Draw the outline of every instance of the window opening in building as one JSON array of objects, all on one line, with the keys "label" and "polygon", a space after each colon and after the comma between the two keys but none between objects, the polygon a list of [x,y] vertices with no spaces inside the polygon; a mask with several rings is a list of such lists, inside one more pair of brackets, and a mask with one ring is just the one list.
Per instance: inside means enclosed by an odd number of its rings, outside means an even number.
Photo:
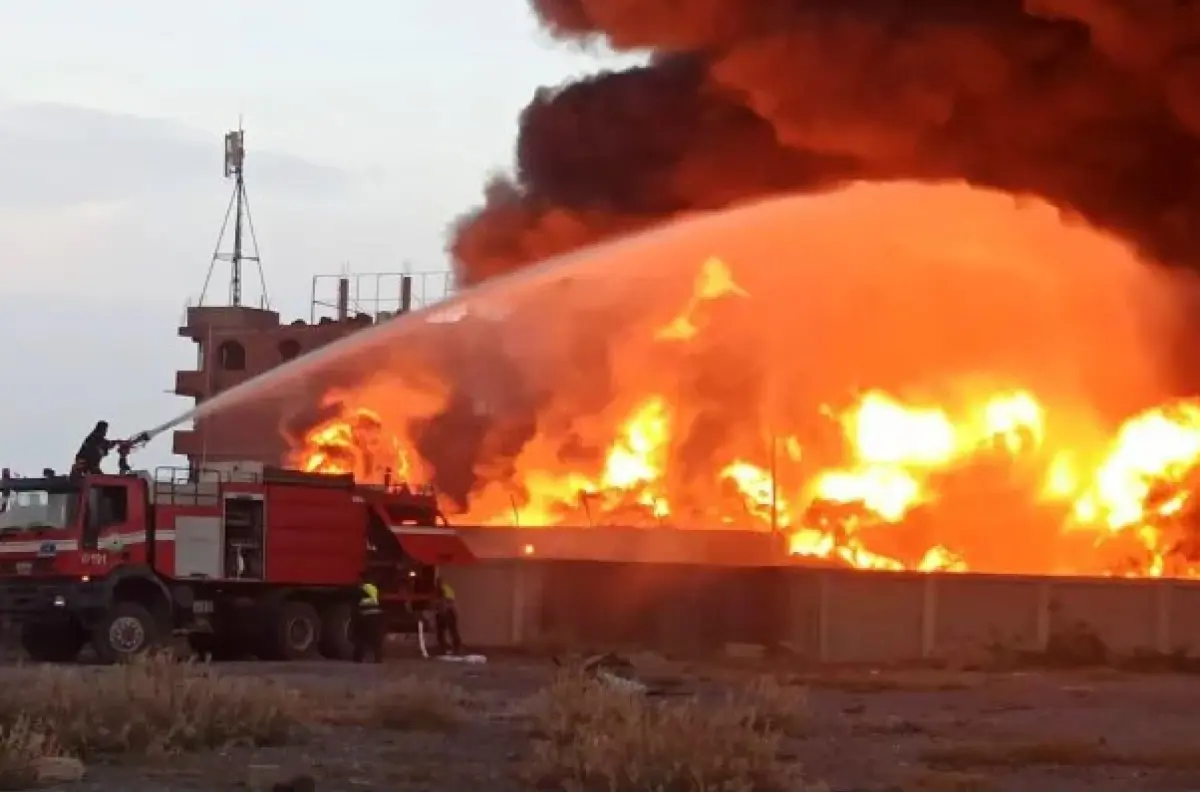
[{"label": "window opening in building", "polygon": [[241,371],[246,369],[246,354],[243,345],[235,341],[224,341],[218,349],[219,363],[221,369],[236,371]]}]

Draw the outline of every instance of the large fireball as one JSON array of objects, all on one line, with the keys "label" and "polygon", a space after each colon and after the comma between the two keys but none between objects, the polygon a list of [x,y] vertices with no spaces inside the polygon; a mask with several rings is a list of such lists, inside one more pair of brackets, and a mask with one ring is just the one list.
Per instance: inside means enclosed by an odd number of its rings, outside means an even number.
[{"label": "large fireball", "polygon": [[[371,353],[341,360],[327,399],[345,406],[345,413],[296,439],[296,463],[320,470],[350,469],[369,480],[401,467],[442,491],[447,513],[458,523],[541,525],[656,525],[689,528],[732,527],[785,532],[795,553],[866,568],[1071,573],[1191,574],[1191,475],[1200,456],[1200,404],[1173,399],[1167,365],[1178,277],[1147,266],[1117,239],[1067,219],[1047,204],[961,185],[857,185],[826,195],[782,199],[696,219],[549,264],[515,281],[487,286],[421,323],[399,324],[383,347],[381,330]],[[331,444],[357,445],[367,437],[372,450],[340,454]]]}]

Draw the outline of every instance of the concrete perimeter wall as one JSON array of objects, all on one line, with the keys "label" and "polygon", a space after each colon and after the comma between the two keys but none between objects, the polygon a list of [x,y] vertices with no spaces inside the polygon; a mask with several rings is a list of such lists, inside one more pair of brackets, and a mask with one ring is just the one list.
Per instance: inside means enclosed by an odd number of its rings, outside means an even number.
[{"label": "concrete perimeter wall", "polygon": [[1099,637],[1113,654],[1200,652],[1200,582],[942,574],[900,574],[783,566],[734,567],[709,565],[524,558],[483,560],[478,564],[445,571],[457,588],[464,640],[477,645],[499,647],[563,645],[593,647],[641,646],[666,652],[697,653],[717,651],[730,642],[786,647],[806,661],[835,663],[917,661],[970,655],[996,647],[1011,651],[1045,651],[1054,636],[1078,627]]}]

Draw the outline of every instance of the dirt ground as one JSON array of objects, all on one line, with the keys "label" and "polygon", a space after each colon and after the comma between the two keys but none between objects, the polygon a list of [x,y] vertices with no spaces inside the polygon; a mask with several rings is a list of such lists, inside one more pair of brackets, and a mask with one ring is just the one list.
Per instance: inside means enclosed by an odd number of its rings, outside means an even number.
[{"label": "dirt ground", "polygon": [[[975,673],[917,670],[846,670],[802,671],[756,666],[753,662],[673,663],[657,656],[631,656],[639,676],[666,698],[711,697],[765,674],[808,690],[802,729],[790,731],[778,748],[785,762],[802,764],[808,785],[836,790],[1181,790],[1200,789],[1200,677],[1175,674],[1137,674],[1104,670]],[[470,695],[465,721],[438,729],[423,725],[382,728],[314,713],[305,735],[292,745],[262,748],[237,747],[151,759],[126,757],[88,759],[84,779],[44,787],[57,790],[196,791],[274,789],[363,790],[529,790],[522,774],[533,744],[531,723],[521,705],[554,678],[556,668],[546,659],[493,657],[485,666],[397,658],[379,666],[321,662],[280,664],[242,663],[220,665],[217,674],[274,680],[325,702],[412,676],[455,683]],[[0,669],[0,687],[10,678],[20,670]]]}]

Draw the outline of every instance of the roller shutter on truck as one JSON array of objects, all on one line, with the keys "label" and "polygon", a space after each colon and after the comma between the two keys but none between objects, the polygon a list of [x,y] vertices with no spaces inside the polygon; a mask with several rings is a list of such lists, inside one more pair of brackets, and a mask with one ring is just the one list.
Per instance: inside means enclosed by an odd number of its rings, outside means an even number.
[{"label": "roller shutter on truck", "polygon": [[376,515],[397,539],[405,552],[420,563],[437,566],[442,565],[463,564],[473,562],[475,558],[469,547],[453,527],[421,525],[399,521],[395,510],[389,510],[387,505],[372,504],[371,508]]}]

